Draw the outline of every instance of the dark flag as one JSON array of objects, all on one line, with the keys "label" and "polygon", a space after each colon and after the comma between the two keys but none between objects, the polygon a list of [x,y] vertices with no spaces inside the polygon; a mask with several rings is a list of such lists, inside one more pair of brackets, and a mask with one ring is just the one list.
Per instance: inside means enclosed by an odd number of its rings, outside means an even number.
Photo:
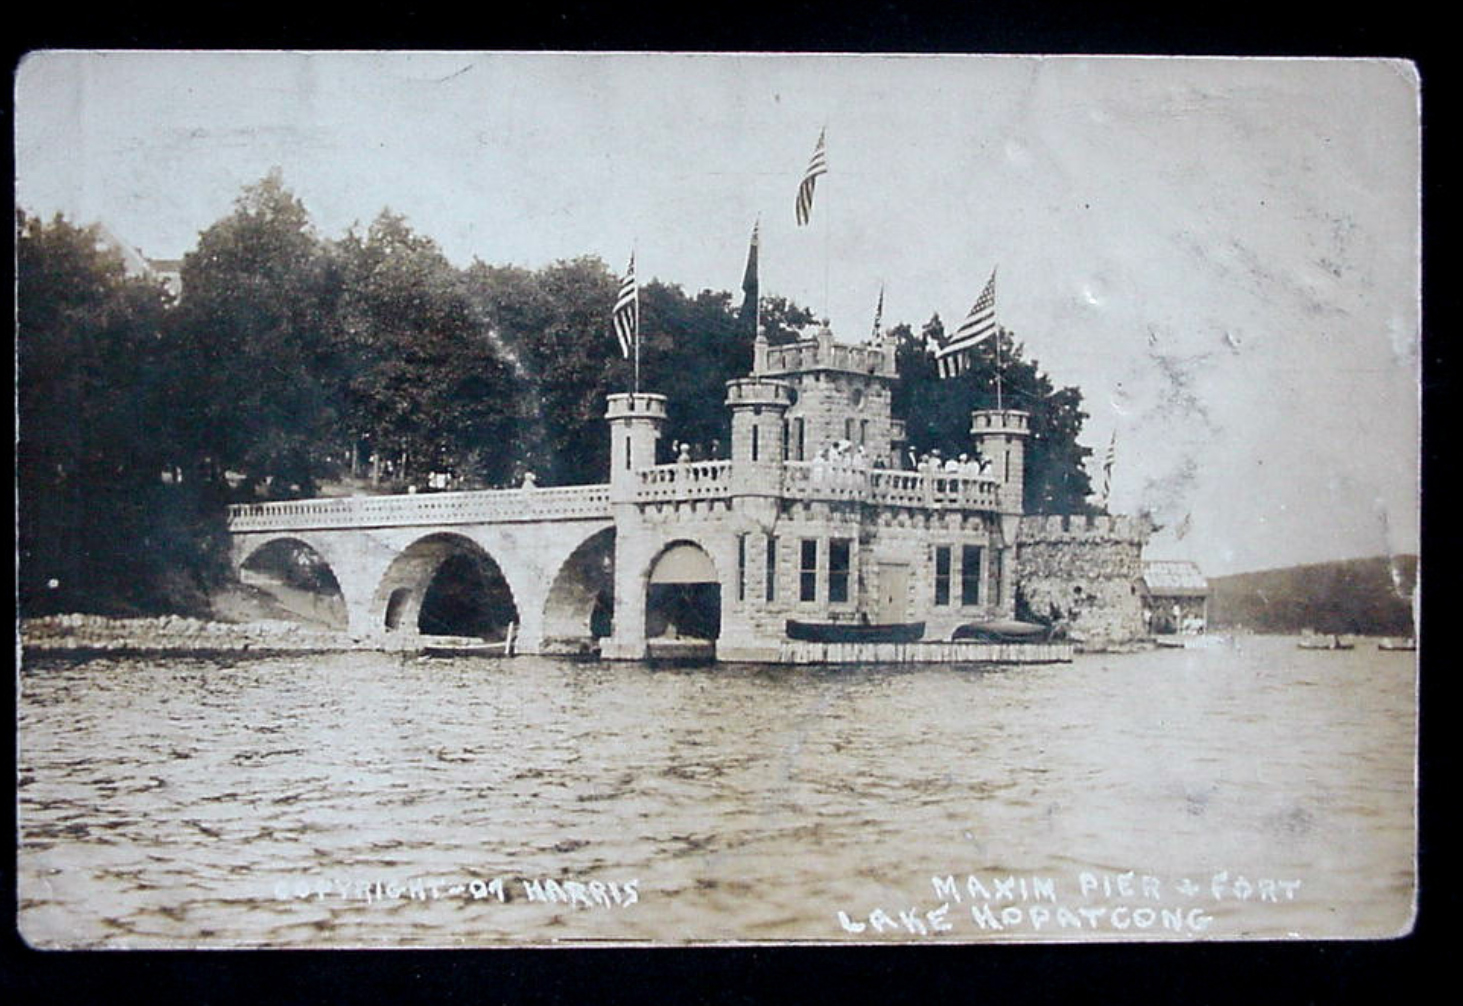
[{"label": "dark flag", "polygon": [[981,342],[997,333],[994,308],[996,271],[994,269],[990,279],[969,313],[953,336],[941,343],[935,353],[941,379],[954,376],[968,369],[970,351]]},{"label": "dark flag", "polygon": [[1115,461],[1115,450],[1116,432],[1114,430],[1103,463],[1103,471],[1104,475],[1102,497],[1105,505],[1110,497],[1111,474]]},{"label": "dark flag", "polygon": [[635,277],[634,252],[632,252],[627,273],[622,282],[613,310],[613,325],[623,356],[627,358],[631,356],[632,348],[638,340],[638,324],[639,318],[638,295]]},{"label": "dark flag", "polygon": [[812,207],[816,178],[827,172],[826,158],[824,145],[825,137],[821,130],[815,149],[798,189],[796,205],[796,217],[798,226],[806,225],[809,221]]},{"label": "dark flag", "polygon": [[884,286],[881,284],[872,330],[871,341],[877,342],[880,336],[884,295]]},{"label": "dark flag", "polygon": [[758,277],[759,221],[754,224],[742,286],[744,298],[740,311],[740,319],[743,325],[749,326],[755,335],[758,323],[758,302],[759,294]]}]

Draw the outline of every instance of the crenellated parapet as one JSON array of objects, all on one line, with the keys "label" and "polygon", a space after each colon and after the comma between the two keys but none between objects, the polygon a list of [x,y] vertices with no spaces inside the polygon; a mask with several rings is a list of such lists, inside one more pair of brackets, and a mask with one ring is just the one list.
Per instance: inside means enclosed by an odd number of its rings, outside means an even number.
[{"label": "crenellated parapet", "polygon": [[1126,515],[1089,514],[1085,515],[1035,515],[1023,517],[1020,523],[1018,540],[1024,542],[1127,541],[1141,545],[1146,542],[1150,526],[1143,519]]},{"label": "crenellated parapet", "polygon": [[767,348],[764,374],[772,375],[826,371],[834,371],[893,379],[898,375],[893,347],[887,344],[854,345],[835,342],[828,328],[822,328],[816,336],[789,344]]},{"label": "crenellated parapet", "polygon": [[1143,572],[1142,552],[1150,532],[1146,520],[1124,515],[1045,515],[1022,517],[1017,535],[1017,580],[1026,611],[1032,617],[1064,624],[1074,635],[1090,643],[1123,642],[1144,636],[1140,582]]}]

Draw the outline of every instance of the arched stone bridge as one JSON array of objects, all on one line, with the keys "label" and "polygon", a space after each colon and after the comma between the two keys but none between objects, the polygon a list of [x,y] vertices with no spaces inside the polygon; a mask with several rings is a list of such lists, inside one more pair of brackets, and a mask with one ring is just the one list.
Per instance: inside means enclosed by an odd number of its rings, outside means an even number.
[{"label": "arched stone bridge", "polygon": [[606,484],[574,487],[316,499],[232,506],[229,513],[233,565],[237,572],[262,549],[283,541],[306,547],[328,566],[340,590],[350,634],[361,639],[375,639],[401,629],[412,634],[429,585],[446,560],[460,555],[495,565],[511,592],[518,619],[517,646],[526,653],[574,649],[590,639],[590,622],[596,599],[613,585],[614,526]]}]

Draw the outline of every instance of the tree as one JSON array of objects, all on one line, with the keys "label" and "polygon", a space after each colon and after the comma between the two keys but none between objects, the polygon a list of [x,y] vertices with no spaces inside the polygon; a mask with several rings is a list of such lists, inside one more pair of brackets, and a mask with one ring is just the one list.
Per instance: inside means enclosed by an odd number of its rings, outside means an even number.
[{"label": "tree", "polygon": [[339,268],[316,235],[303,204],[285,188],[278,170],[242,192],[232,214],[201,233],[197,248],[185,256],[182,267],[183,290],[179,326],[196,368],[188,418],[210,478],[218,482],[229,469],[243,474],[249,484],[268,482],[277,495],[310,495],[318,478],[338,463],[339,393],[342,362],[333,332],[341,285]]},{"label": "tree", "polygon": [[398,479],[413,481],[434,470],[450,470],[473,484],[507,479],[509,459],[500,445],[511,442],[515,424],[514,393],[506,366],[491,343],[488,324],[471,296],[464,276],[447,261],[433,241],[415,233],[403,218],[384,209],[363,236],[352,231],[334,247],[344,283],[338,318],[343,384],[342,421],[349,438],[391,463]]},{"label": "tree", "polygon": [[945,456],[970,451],[970,411],[997,407],[996,378],[1000,374],[1000,405],[1026,411],[1031,415],[1024,483],[1025,507],[1031,513],[1089,513],[1097,510],[1087,499],[1092,489],[1083,463],[1092,451],[1078,442],[1085,419],[1080,390],[1074,387],[1056,389],[1036,361],[1024,359],[1024,347],[1004,328],[974,349],[968,370],[954,377],[940,380],[932,351],[945,331],[937,313],[923,327],[917,338],[906,324],[894,328],[901,379],[893,394],[895,412],[905,417],[910,445],[917,453],[939,449]]},{"label": "tree", "polygon": [[107,249],[97,227],[77,227],[59,216],[48,223],[17,213],[18,379],[19,440],[17,446],[21,607],[27,613],[62,610],[133,612],[199,607],[205,582],[218,573],[218,530],[192,482],[164,484],[161,475],[192,467],[187,441],[175,410],[184,356],[170,334],[167,293],[156,279],[127,276],[120,255]]}]

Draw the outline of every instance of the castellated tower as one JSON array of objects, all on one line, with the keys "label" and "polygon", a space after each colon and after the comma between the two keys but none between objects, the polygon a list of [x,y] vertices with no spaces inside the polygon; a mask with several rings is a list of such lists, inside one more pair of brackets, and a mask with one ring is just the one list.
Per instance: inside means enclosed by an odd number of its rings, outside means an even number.
[{"label": "castellated tower", "polygon": [[1001,480],[999,511],[1004,515],[1020,515],[1024,513],[1024,477],[1025,443],[1030,427],[1030,413],[1008,409],[973,410],[971,418],[971,433],[976,447],[983,458],[991,461],[991,474]]},{"label": "castellated tower", "polygon": [[842,441],[865,456],[868,462],[895,468],[898,448],[905,438],[904,424],[891,416],[892,388],[898,377],[893,346],[881,342],[871,345],[838,344],[826,325],[813,338],[770,348],[760,332],[754,346],[753,377],[774,378],[792,388],[792,399],[786,411],[787,429],[785,459],[792,462],[812,461],[819,451]]},{"label": "castellated tower", "polygon": [[638,481],[638,470],[655,465],[657,448],[666,419],[667,399],[664,395],[649,393],[622,393],[607,396],[607,418],[610,431],[610,490],[612,502],[633,501]]},{"label": "castellated tower", "polygon": [[761,377],[752,377],[727,382],[727,406],[731,414],[731,457],[732,461],[756,464],[780,464],[786,460],[786,433],[785,414],[793,401],[793,388],[785,382]]}]

